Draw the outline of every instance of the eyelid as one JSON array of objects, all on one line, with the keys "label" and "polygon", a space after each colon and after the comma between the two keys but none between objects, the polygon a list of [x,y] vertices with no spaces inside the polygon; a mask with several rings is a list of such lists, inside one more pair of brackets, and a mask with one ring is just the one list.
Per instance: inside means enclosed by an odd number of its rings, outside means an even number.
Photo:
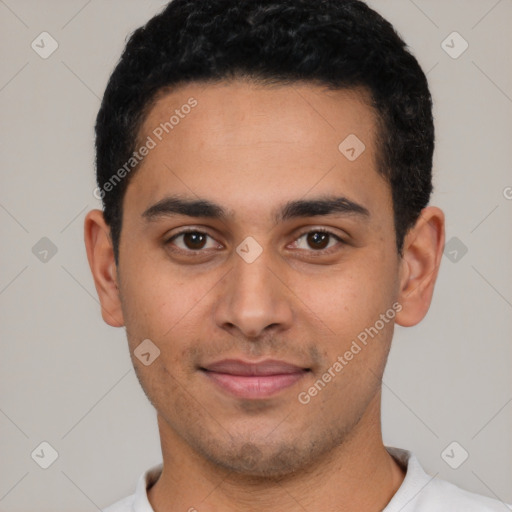
[{"label": "eyelid", "polygon": [[319,226],[309,226],[308,228],[303,231],[300,231],[300,234],[296,237],[298,238],[306,234],[318,232],[324,233],[328,234],[337,239],[340,241],[344,241],[344,239],[341,235],[337,234],[333,231],[331,229]]}]

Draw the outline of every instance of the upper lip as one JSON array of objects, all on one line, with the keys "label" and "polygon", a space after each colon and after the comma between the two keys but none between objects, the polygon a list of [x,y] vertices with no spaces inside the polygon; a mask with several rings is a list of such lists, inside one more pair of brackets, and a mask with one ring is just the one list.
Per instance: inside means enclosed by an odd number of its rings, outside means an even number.
[{"label": "upper lip", "polygon": [[268,359],[257,363],[234,359],[225,359],[200,368],[209,371],[227,374],[245,376],[264,376],[297,373],[309,370],[284,361]]}]

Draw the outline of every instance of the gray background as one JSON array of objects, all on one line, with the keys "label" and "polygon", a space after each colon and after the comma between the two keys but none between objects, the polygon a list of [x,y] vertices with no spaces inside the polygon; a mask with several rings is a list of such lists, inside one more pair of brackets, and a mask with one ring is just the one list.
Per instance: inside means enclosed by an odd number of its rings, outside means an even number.
[{"label": "gray background", "polygon": [[[155,413],[139,386],[130,362],[124,330],[111,328],[102,319],[83,244],[83,220],[87,210],[101,206],[93,196],[94,181],[93,126],[103,90],[122,49],[126,36],[160,9],[165,1],[0,0],[2,68],[0,72],[1,154],[0,220],[2,232],[0,268],[1,356],[0,437],[0,511],[93,511],[133,492],[139,473],[161,460]],[[512,104],[511,37],[512,7],[511,0],[376,0],[369,2],[395,25],[428,73],[435,104],[437,135],[434,205],[440,206],[447,215],[447,248],[430,312],[420,326],[397,329],[383,385],[383,424],[385,443],[413,450],[428,471],[475,492],[512,502],[512,356],[512,226],[512,179]],[[48,59],[42,59],[30,46],[43,30],[49,32],[60,46]],[[48,469],[42,469],[30,456],[43,440],[49,442],[60,455]],[[458,469],[452,469],[440,455],[451,442],[457,441],[470,456]],[[440,44],[455,30],[470,44],[467,50],[454,60]],[[43,236],[51,240],[58,252],[45,254]],[[461,40],[447,39],[453,51],[461,48]],[[456,447],[451,461],[461,457],[461,448]]]}]

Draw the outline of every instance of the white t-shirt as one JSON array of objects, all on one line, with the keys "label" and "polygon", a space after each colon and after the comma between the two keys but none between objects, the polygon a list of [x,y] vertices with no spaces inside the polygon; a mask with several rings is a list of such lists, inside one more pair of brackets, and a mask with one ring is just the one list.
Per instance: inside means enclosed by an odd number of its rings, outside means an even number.
[{"label": "white t-shirt", "polygon": [[[406,450],[392,447],[385,447],[388,451],[406,471],[405,477],[400,487],[391,500],[382,512],[505,512],[512,509],[512,505],[508,505],[500,501],[466,491],[448,482],[429,475],[424,471],[414,454]],[[162,464],[153,467],[141,475],[137,483],[135,494],[127,497],[106,508],[102,512],[155,512],[148,501],[147,488],[157,481],[162,469]]]}]

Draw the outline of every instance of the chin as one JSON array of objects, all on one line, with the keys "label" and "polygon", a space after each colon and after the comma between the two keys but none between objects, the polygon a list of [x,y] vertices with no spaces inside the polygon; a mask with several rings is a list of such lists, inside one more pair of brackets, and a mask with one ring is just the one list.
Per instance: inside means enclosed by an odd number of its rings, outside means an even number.
[{"label": "chin", "polygon": [[217,442],[208,443],[206,439],[201,439],[201,446],[196,446],[196,450],[205,458],[215,465],[235,474],[239,477],[246,477],[251,480],[281,480],[289,475],[308,470],[316,460],[320,459],[332,449],[332,441],[326,437],[321,441],[307,440],[303,437],[299,440],[274,441],[270,445],[269,440],[262,439],[257,442],[253,441],[241,440],[237,443],[235,439],[230,439],[227,443]]}]

